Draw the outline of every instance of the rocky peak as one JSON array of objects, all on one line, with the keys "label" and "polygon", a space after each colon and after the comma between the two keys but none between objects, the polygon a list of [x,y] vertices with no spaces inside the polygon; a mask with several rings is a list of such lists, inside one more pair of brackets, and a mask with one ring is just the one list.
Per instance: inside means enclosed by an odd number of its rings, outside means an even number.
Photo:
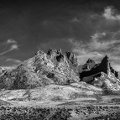
[{"label": "rocky peak", "polygon": [[103,69],[104,71],[103,72],[110,76],[111,76],[112,73],[117,79],[118,77],[118,72],[113,69],[110,63],[109,57],[106,55],[102,60],[100,64],[100,65]]},{"label": "rocky peak", "polygon": [[107,62],[105,63],[109,62],[109,58],[106,54],[105,56],[102,60],[101,62]]},{"label": "rocky peak", "polygon": [[47,53],[47,57],[48,56],[52,59],[58,61],[56,62],[61,62],[59,61],[63,60],[64,56],[62,53],[61,49],[57,50],[49,49]]},{"label": "rocky peak", "polygon": [[[36,56],[36,58],[34,58],[38,61],[36,62],[35,63],[36,71],[47,71],[49,74],[52,70],[52,74],[56,74],[55,75],[57,74],[55,73],[56,71],[59,76],[59,74],[63,75],[62,77],[64,76],[65,77],[64,84],[68,79],[71,80],[69,79],[73,80],[78,79],[75,81],[79,81],[79,77],[77,76],[75,72],[77,72],[72,68],[74,68],[73,65],[74,62],[75,64],[75,58],[74,54],[70,53],[69,56],[67,53],[67,55],[62,53],[61,49],[57,50],[50,49],[46,52],[48,53],[40,54],[42,53],[38,54],[42,56]],[[71,76],[71,72],[74,78],[70,77]]]},{"label": "rocky peak", "polygon": [[64,62],[68,64],[72,64],[70,65],[77,67],[78,65],[77,61],[77,57],[75,56],[76,55],[70,52],[65,52],[65,54],[63,54],[61,49],[58,50],[54,49],[50,49],[46,52],[48,53],[44,53],[43,51],[39,50],[36,54],[36,58],[39,59],[39,58],[43,60],[41,61],[51,61],[55,64],[58,64],[60,62]]},{"label": "rocky peak", "polygon": [[45,54],[42,50],[40,50],[36,52],[35,55],[41,56]]},{"label": "rocky peak", "polygon": [[77,66],[78,66],[77,59],[76,55],[75,54],[68,51],[67,53],[66,51],[66,56],[68,60],[72,65]]},{"label": "rocky peak", "polygon": [[106,55],[102,60],[100,64],[100,65],[105,68],[104,70],[106,71],[103,71],[107,74],[109,74],[110,68],[111,66],[109,61],[109,57]]},{"label": "rocky peak", "polygon": [[95,63],[95,61],[89,58],[86,63],[89,63],[87,64],[91,63]]},{"label": "rocky peak", "polygon": [[51,55],[55,56],[61,54],[62,54],[62,53],[61,49],[57,50],[55,49],[50,49],[47,51],[47,55],[53,56]]},{"label": "rocky peak", "polygon": [[90,70],[95,66],[95,61],[89,58],[86,63],[87,69]]},{"label": "rocky peak", "polygon": [[99,64],[96,64],[95,61],[89,58],[86,63],[82,66],[83,68],[83,72],[86,71],[90,71],[88,72],[92,74],[96,73],[103,72],[107,74],[110,74],[111,70],[112,69],[113,69],[110,64],[110,61],[108,56],[106,55]]},{"label": "rocky peak", "polygon": [[80,66],[81,68],[80,67],[81,71],[80,69],[81,73],[83,71],[89,71],[96,65],[95,61],[89,58],[84,65]]}]

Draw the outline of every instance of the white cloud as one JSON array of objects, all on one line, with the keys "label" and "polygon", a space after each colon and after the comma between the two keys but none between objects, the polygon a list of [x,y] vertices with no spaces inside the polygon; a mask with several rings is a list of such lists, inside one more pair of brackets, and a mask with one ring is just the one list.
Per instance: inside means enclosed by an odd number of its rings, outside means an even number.
[{"label": "white cloud", "polygon": [[120,15],[116,14],[115,13],[115,9],[111,8],[113,7],[108,7],[106,8],[105,9],[103,14],[104,15],[102,16],[108,20],[120,20]]},{"label": "white cloud", "polygon": [[96,51],[92,51],[96,48],[92,47],[92,41],[87,43],[85,43],[81,41],[80,42],[73,39],[69,39],[69,41],[73,46],[72,50],[77,56],[79,64],[84,64],[87,60],[88,58],[92,58],[97,60],[99,58],[103,57],[103,56],[100,52]]},{"label": "white cloud", "polygon": [[16,44],[14,44],[10,46],[10,51],[18,49],[18,45]]},{"label": "white cloud", "polygon": [[89,41],[85,42],[80,40],[81,41],[76,40],[73,38],[69,39],[70,44],[71,43],[73,47],[73,51],[75,52],[79,52],[83,54],[90,52],[96,51],[97,52],[104,51],[102,50],[106,51],[104,50],[108,51],[106,50],[113,48],[113,50],[116,44],[120,44],[120,40],[117,40],[113,38],[114,39],[108,40],[104,39],[105,35],[106,36],[108,35],[104,32],[102,33],[95,33],[92,37],[91,35],[91,39]]},{"label": "white cloud", "polygon": [[8,44],[16,44],[18,42],[12,39],[9,39],[5,42]]},{"label": "white cloud", "polygon": [[90,37],[92,38],[89,44],[89,47],[94,50],[106,50],[112,47],[114,47],[114,44],[120,43],[120,41],[118,40],[113,39],[111,40],[103,40],[105,39],[101,40],[99,40],[103,37],[107,35],[106,34],[105,32],[101,33],[96,33],[92,36]]}]

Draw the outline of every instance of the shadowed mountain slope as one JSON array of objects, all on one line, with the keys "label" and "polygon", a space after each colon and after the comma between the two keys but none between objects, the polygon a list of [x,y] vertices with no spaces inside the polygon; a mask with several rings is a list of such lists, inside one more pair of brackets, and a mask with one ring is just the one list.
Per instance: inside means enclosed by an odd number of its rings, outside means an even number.
[{"label": "shadowed mountain slope", "polygon": [[110,63],[108,56],[105,56],[99,64],[95,64],[95,62],[94,61],[90,59],[82,66],[79,67],[82,67],[78,69],[82,71],[79,71],[80,76],[80,80],[93,85],[101,88],[105,91],[105,94],[119,94],[120,90],[120,82],[118,72],[113,69]]}]

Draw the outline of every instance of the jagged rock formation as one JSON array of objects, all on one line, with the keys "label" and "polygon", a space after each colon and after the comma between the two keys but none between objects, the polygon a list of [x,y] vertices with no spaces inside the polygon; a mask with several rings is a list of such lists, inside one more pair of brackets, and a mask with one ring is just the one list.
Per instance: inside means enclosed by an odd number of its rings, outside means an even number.
[{"label": "jagged rock formation", "polygon": [[79,65],[78,68],[79,73],[81,73],[85,71],[89,71],[96,65],[95,61],[89,58],[85,64],[83,65]]},{"label": "jagged rock formation", "polygon": [[[73,67],[74,69],[74,61],[71,60],[71,58],[69,58],[65,55],[63,55],[61,50],[51,50],[51,49],[46,53],[48,54],[43,53],[42,51],[38,51],[37,55],[35,57],[35,61],[33,65],[36,69],[35,70],[39,75],[42,74],[46,75],[48,78],[53,79],[56,84],[66,84],[70,82],[76,81],[77,83],[79,80],[79,78],[76,73],[75,74]],[[43,54],[45,55],[42,55]]]},{"label": "jagged rock formation", "polygon": [[29,59],[25,61],[15,69],[9,72],[6,71],[0,78],[0,88],[13,89],[19,89],[32,88],[40,86],[44,86],[50,84],[69,84],[73,82],[79,82],[79,76],[77,76],[77,74],[74,70],[74,69],[76,66],[76,59],[74,55],[75,54],[67,53],[63,54],[61,50],[54,50],[50,49],[47,53],[45,53],[42,51],[38,51],[34,57]]},{"label": "jagged rock formation", "polygon": [[[108,75],[111,75],[109,74],[113,73],[117,79],[118,77],[118,72],[114,70],[111,66],[110,61],[109,63],[109,59],[106,55],[101,62],[102,63],[96,64],[95,63],[95,62],[91,60],[88,60],[86,64],[83,66],[87,66],[87,69],[84,70],[84,68],[82,72],[80,72],[80,77],[82,81],[85,81],[91,83],[93,79],[97,76],[96,75],[102,74],[100,73],[103,72]],[[86,81],[87,80],[89,81]]]},{"label": "jagged rock formation", "polygon": [[66,56],[68,60],[68,62],[74,66],[75,67],[79,66],[78,65],[77,61],[77,57],[75,56],[76,55],[70,52],[66,52]]},{"label": "jagged rock formation", "polygon": [[107,93],[115,94],[119,93],[120,89],[120,81],[118,76],[118,72],[113,69],[110,63],[108,56],[105,56],[101,62],[102,63],[96,64],[95,63],[93,60],[89,59],[86,63],[87,64],[83,65],[84,66],[82,67],[87,69],[82,69],[82,73],[80,70],[80,75],[81,81],[83,81],[87,83],[91,84],[95,86],[103,88],[105,92],[105,93],[109,94]]}]

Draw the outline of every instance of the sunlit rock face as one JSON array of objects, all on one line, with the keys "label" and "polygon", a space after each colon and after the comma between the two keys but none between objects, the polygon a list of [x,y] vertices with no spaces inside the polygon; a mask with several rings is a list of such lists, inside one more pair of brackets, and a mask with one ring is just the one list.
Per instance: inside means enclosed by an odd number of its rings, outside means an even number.
[{"label": "sunlit rock face", "polygon": [[49,78],[52,79],[53,79],[56,84],[67,84],[75,81],[78,82],[79,82],[79,78],[75,72],[74,70],[75,66],[76,68],[74,60],[74,55],[71,55],[71,52],[69,56],[68,57],[65,53],[64,55],[61,50],[52,50],[50,49],[47,53],[47,54],[40,51],[36,54],[35,58],[35,62],[34,62],[33,66],[35,66],[35,70],[39,76],[40,74],[45,75]]},{"label": "sunlit rock face", "polygon": [[77,65],[75,64],[77,64],[76,60],[75,55],[69,52],[70,53],[65,53],[63,54],[61,50],[53,50],[51,49],[46,53],[42,51],[41,50],[36,53],[34,57],[29,59],[25,61],[15,69],[9,72],[10,71],[8,71],[1,76],[0,79],[0,88],[15,89],[36,88],[35,87],[43,86],[51,84],[60,84],[60,85],[64,84],[69,84],[73,82],[77,82],[81,81],[78,79],[80,79],[75,70]]},{"label": "sunlit rock face", "polygon": [[79,73],[81,73],[85,71],[89,71],[96,65],[95,61],[89,58],[85,64],[83,65],[79,65],[78,68]]},{"label": "sunlit rock face", "polygon": [[105,94],[120,94],[120,80],[115,77],[113,73],[109,74],[111,75],[104,74],[106,73],[101,72],[101,76],[100,77],[96,77],[94,82],[93,83],[94,86],[102,88]]}]

